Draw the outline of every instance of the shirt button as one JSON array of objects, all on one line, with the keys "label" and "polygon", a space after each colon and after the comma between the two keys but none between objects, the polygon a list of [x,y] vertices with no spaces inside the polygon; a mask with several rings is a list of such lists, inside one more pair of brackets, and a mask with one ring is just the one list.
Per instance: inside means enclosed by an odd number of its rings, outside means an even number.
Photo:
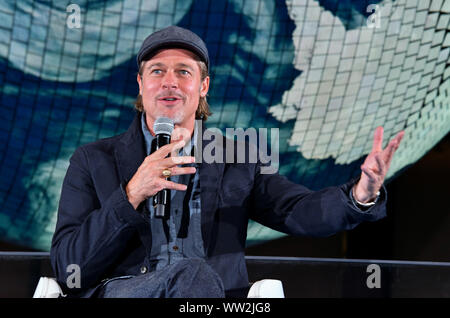
[{"label": "shirt button", "polygon": [[176,246],[176,245],[171,248],[175,251],[177,251],[179,249],[178,246]]},{"label": "shirt button", "polygon": [[147,272],[147,267],[146,266],[142,266],[140,269],[140,271],[143,275],[144,274]]}]

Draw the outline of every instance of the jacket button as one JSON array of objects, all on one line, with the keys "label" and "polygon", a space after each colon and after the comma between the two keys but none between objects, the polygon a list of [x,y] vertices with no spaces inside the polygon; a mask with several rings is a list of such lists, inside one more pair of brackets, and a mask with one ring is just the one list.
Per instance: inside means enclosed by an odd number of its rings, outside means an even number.
[{"label": "jacket button", "polygon": [[140,271],[143,275],[144,274],[147,272],[147,267],[146,266],[142,266],[140,269]]}]

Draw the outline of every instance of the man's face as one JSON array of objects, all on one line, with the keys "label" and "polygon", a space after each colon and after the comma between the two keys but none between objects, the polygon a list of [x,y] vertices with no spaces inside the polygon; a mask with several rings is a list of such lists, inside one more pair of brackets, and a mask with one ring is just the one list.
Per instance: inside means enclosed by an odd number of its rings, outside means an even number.
[{"label": "man's face", "polygon": [[160,51],[149,60],[144,63],[142,72],[142,76],[138,75],[137,78],[144,107],[147,117],[147,124],[151,130],[154,122],[158,117],[164,116],[173,119],[176,125],[189,127],[194,124],[196,111],[200,97],[206,96],[209,86],[209,76],[201,81],[201,70],[194,53],[183,49],[165,49]]}]

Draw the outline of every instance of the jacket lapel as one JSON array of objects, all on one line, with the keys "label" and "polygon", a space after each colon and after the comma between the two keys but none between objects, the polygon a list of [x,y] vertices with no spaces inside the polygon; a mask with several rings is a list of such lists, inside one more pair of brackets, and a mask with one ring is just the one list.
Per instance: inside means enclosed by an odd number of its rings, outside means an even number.
[{"label": "jacket lapel", "polygon": [[[225,165],[224,163],[205,163],[202,155],[202,162],[199,165],[201,196],[201,212],[202,234],[206,256],[211,256],[210,250],[215,246],[215,242],[211,241],[216,237],[212,234],[218,224],[216,219],[215,221],[217,211],[218,203],[220,199],[219,192],[222,182],[223,173]],[[201,144],[202,154],[203,155],[205,147],[212,142],[218,142],[215,140],[204,140],[203,137],[205,129],[206,128],[202,127],[202,135],[197,137],[197,145],[199,145],[198,141],[201,139]]]},{"label": "jacket lapel", "polygon": [[119,175],[121,182],[127,182],[131,179],[138,168],[146,157],[145,144],[141,128],[141,113],[138,112],[128,130],[123,134],[118,143],[115,150],[115,158],[116,158]]}]

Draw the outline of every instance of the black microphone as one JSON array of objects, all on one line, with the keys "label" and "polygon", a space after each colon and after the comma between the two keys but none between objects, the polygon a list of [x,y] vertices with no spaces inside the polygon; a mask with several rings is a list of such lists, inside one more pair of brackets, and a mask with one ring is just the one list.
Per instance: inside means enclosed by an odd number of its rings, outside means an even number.
[{"label": "black microphone", "polygon": [[[155,134],[155,138],[152,140],[151,149],[151,154],[157,150],[165,145],[169,144],[172,132],[174,128],[174,124],[172,119],[165,117],[158,117],[154,123],[153,130]],[[156,218],[165,218],[169,216],[170,202],[170,193],[168,189],[164,189],[156,193],[153,197],[153,204]]]}]

